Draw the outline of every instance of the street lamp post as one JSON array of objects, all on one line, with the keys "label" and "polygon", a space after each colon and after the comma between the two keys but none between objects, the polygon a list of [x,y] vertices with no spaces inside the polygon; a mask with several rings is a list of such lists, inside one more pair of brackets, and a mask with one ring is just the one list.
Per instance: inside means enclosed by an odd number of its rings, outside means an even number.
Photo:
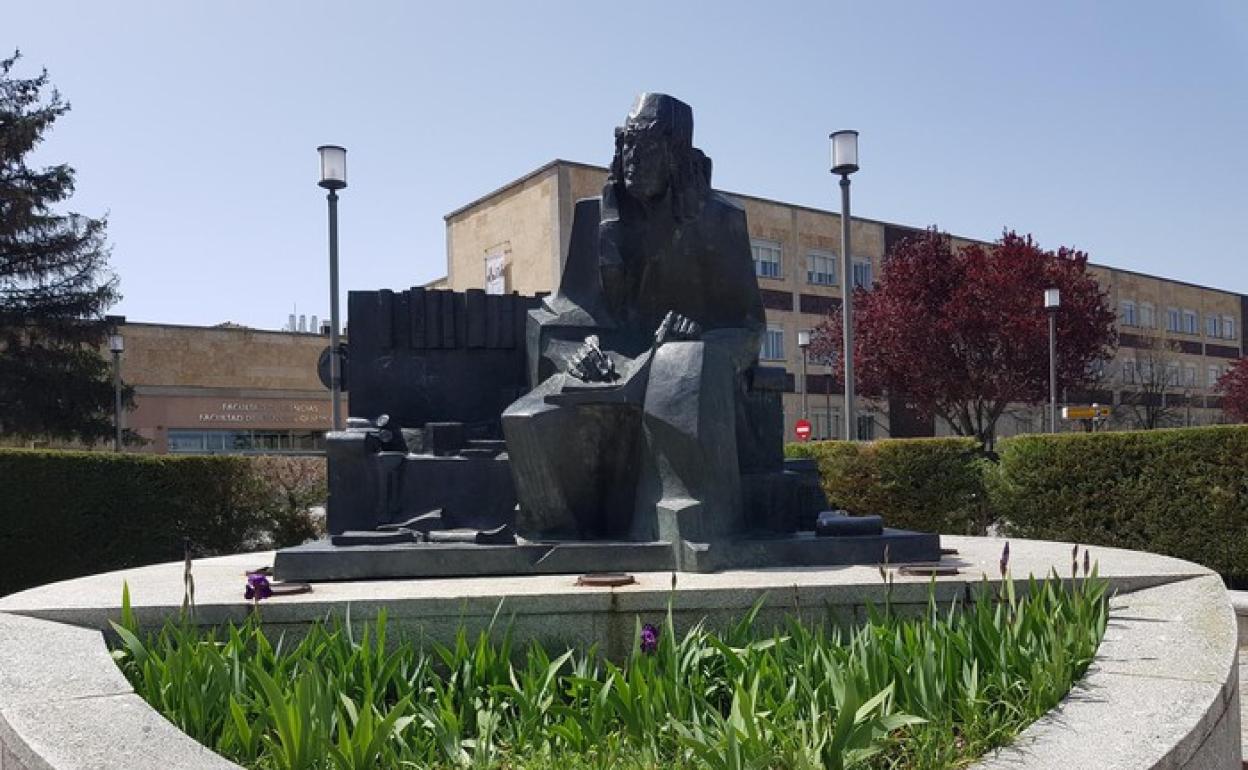
[{"label": "street lamp post", "polygon": [[802,354],[802,415],[803,419],[809,420],[808,396],[808,386],[809,384],[807,372],[808,360],[808,350],[811,340],[811,333],[807,330],[799,330],[797,335],[798,345]]},{"label": "street lamp post", "polygon": [[852,263],[850,253],[850,175],[858,170],[858,132],[853,130],[842,130],[830,134],[831,148],[831,173],[840,175],[841,203],[841,254],[844,378],[844,387],[846,439],[852,441],[857,437],[855,407],[855,393],[853,368]]},{"label": "street lamp post", "polygon": [[122,436],[123,432],[122,417],[122,393],[121,368],[121,355],[124,350],[124,337],[115,330],[108,337],[109,347],[112,354],[113,364],[114,398],[114,452],[122,452]]},{"label": "street lamp post", "polygon": [[1049,288],[1044,291],[1044,305],[1049,315],[1049,358],[1050,380],[1050,433],[1058,433],[1057,371],[1056,328],[1057,313],[1060,307],[1060,290],[1056,288]]},{"label": "street lamp post", "polygon": [[340,328],[339,309],[337,191],[347,186],[346,169],[346,148],[334,145],[324,145],[317,148],[320,158],[320,177],[319,186],[328,190],[330,278],[331,307],[330,351],[331,407],[332,431],[342,431],[342,420],[340,400],[342,379],[339,332]]}]

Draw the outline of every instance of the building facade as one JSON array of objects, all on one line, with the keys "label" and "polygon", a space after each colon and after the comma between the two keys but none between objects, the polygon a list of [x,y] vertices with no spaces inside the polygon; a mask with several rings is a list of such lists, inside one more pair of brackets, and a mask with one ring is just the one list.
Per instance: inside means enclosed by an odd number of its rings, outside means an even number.
[{"label": "building facade", "polygon": [[319,334],[265,331],[232,326],[200,327],[145,323],[124,323],[117,327],[125,342],[120,364],[123,381],[134,387],[135,408],[124,415],[123,426],[138,433],[147,442],[133,451],[156,453],[307,454],[324,451],[324,432],[330,428],[330,397],[317,375],[317,362],[329,340]]},{"label": "building facade", "polygon": [[[1243,328],[1248,299],[1238,294],[1094,264],[1091,268],[1119,312],[1120,349],[1089,391],[1064,394],[1066,403],[1113,405],[1113,427],[1151,427],[1222,422],[1221,403],[1211,387],[1235,358],[1245,354]],[[828,366],[808,361],[804,378],[798,331],[813,329],[827,314],[839,309],[846,276],[840,275],[840,215],[834,212],[735,193],[725,193],[746,210],[756,271],[768,320],[760,358],[789,372],[791,385],[783,400],[788,431],[805,412],[813,426],[813,438],[841,437],[841,393]],[[558,159],[446,215],[447,276],[431,285],[461,291],[471,288],[528,294],[548,293],[556,287],[568,246],[575,200],[600,195],[608,169]],[[882,259],[896,242],[916,232],[915,227],[856,217],[851,218],[852,285],[869,287],[880,271]],[[929,423],[882,399],[861,398],[858,405],[860,438],[949,434],[949,426]],[[1021,406],[1004,416],[997,426],[1002,436],[1044,429],[1042,409]],[[955,246],[973,241],[954,235]],[[1062,429],[1082,429],[1071,423]]]}]

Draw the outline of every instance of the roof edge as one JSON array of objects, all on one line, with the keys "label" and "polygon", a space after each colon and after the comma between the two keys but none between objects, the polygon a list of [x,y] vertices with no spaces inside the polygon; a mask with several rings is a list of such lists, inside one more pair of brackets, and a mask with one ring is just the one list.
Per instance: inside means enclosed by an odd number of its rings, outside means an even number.
[{"label": "roof edge", "polygon": [[444,221],[448,222],[466,211],[475,207],[511,189],[522,185],[561,166],[578,167],[607,172],[605,167],[557,158],[529,172],[455,209],[443,217]]},{"label": "roof edge", "polygon": [[[607,173],[609,168],[599,165],[557,158],[528,173],[453,211],[444,217],[446,221],[514,187],[522,184],[537,176],[560,166],[577,167]],[[1231,289],[1208,286],[1187,281],[1097,262],[1088,261],[1089,266],[1177,284],[1202,290],[1222,293],[1227,295],[1243,297],[1248,295]],[[735,192],[716,188],[716,192],[742,199],[755,201],[823,215],[840,216],[840,212],[756,195]],[[852,213],[851,219],[883,226],[913,230],[924,230],[928,225],[919,226],[865,217]],[[990,245],[996,241],[952,233],[947,234],[962,240]]]}]

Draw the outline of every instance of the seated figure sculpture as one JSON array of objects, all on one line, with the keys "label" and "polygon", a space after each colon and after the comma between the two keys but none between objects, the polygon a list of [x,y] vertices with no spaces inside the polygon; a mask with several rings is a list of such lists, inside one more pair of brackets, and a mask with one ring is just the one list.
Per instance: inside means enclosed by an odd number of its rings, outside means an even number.
[{"label": "seated figure sculpture", "polygon": [[[396,404],[421,426],[352,414],[350,427],[328,435],[330,540],[279,550],[273,565],[279,580],[299,580],[676,570],[704,572],[732,568],[939,560],[939,536],[884,528],[879,516],[848,516],[828,509],[813,459],[784,459],[781,394],[790,387],[786,371],[757,364],[765,317],[751,255],[745,211],[711,189],[711,162],[694,144],[690,106],[663,94],[642,94],[616,134],[615,153],[602,197],[577,201],[558,290],[537,306],[502,297],[492,307],[483,294],[441,297],[420,292],[361,294],[352,305],[352,327],[381,340],[359,364],[381,396],[419,384],[450,405],[464,401],[463,387],[507,386],[504,404],[522,379],[529,391],[502,411],[504,441],[470,437],[458,413],[448,421],[429,410],[405,409],[407,397],[360,399],[366,405]],[[459,372],[460,378],[422,377],[427,347],[447,352],[445,372]],[[524,353],[481,357],[490,344],[515,351],[520,314],[525,310]],[[455,347],[462,326],[466,347]]]},{"label": "seated figure sculpture", "polygon": [[[530,315],[527,342],[532,390],[509,407],[501,417],[519,502],[517,528],[526,535],[552,538],[710,541],[740,533],[747,528],[742,476],[759,450],[753,446],[749,397],[765,317],[751,255],[745,213],[738,205],[711,189],[711,161],[692,144],[693,122],[690,106],[665,94],[645,93],[638,98],[623,127],[616,129],[615,153],[601,200],[579,201],[559,290]],[[779,433],[765,453],[778,477],[782,468]]]}]

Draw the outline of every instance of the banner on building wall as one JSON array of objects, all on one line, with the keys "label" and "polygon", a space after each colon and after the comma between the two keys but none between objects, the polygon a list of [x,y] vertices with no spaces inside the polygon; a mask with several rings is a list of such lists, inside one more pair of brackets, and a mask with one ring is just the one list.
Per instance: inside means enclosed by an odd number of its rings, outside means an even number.
[{"label": "banner on building wall", "polygon": [[501,295],[506,293],[505,268],[505,254],[494,254],[485,256],[485,293],[490,294]]}]

